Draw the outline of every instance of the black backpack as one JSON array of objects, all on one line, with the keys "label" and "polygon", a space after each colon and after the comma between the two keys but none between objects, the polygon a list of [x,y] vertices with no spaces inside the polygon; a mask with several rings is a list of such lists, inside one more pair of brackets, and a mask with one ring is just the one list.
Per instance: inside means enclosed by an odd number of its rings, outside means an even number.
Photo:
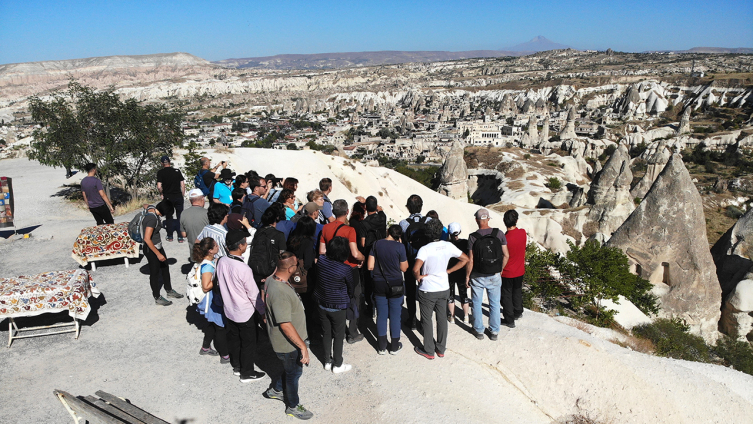
[{"label": "black backpack", "polygon": [[364,239],[365,239],[362,253],[366,256],[368,256],[374,243],[379,240],[386,238],[386,229],[380,226],[377,214],[367,216],[362,222],[362,225],[365,231]]},{"label": "black backpack", "polygon": [[255,220],[255,213],[253,205],[255,201],[260,200],[260,196],[253,199],[249,199],[248,196],[244,201],[242,206],[241,213],[244,217],[246,217],[250,225],[255,228],[258,228],[258,224]]},{"label": "black backpack", "polygon": [[483,236],[477,232],[471,233],[476,239],[473,245],[473,270],[478,273],[491,275],[502,271],[503,254],[502,249],[502,244],[498,237],[499,229],[494,228],[491,233]]},{"label": "black backpack", "polygon": [[416,221],[409,217],[409,225],[403,236],[403,243],[406,248],[406,253],[409,259],[414,260],[420,248],[432,242],[434,240],[429,239],[425,231],[425,224],[428,219],[426,217],[422,217]]},{"label": "black backpack", "polygon": [[260,229],[256,232],[250,247],[251,251],[249,257],[248,264],[252,271],[256,280],[259,281],[265,279],[275,271],[280,252],[280,247],[275,244],[275,236],[278,231],[274,227],[268,226]]}]

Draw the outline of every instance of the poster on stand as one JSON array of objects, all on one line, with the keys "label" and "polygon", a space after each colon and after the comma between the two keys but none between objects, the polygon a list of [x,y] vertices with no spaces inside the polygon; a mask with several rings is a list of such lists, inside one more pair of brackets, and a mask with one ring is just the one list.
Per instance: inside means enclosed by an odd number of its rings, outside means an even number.
[{"label": "poster on stand", "polygon": [[15,227],[14,220],[14,201],[12,185],[12,179],[7,177],[0,177],[0,228]]}]

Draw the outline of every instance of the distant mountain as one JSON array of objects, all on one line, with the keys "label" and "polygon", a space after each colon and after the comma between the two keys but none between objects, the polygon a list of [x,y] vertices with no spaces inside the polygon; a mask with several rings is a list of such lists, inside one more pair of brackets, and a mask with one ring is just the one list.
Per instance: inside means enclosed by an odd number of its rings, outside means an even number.
[{"label": "distant mountain", "polygon": [[178,52],[161,54],[118,56],[110,56],[75,59],[19,63],[0,65],[0,76],[11,74],[22,74],[29,75],[50,74],[68,71],[79,71],[83,69],[102,71],[107,70],[111,71],[130,68],[184,67],[205,66],[212,66],[209,61],[187,53]]},{"label": "distant mountain", "polygon": [[224,66],[238,68],[293,69],[332,69],[350,67],[362,67],[417,62],[429,62],[475,58],[511,56],[520,56],[526,53],[520,52],[493,50],[474,50],[457,52],[443,51],[385,51],[328,53],[310,54],[284,54],[272,56],[228,59],[218,61],[213,63]]},{"label": "distant mountain", "polygon": [[536,36],[531,40],[502,50],[517,52],[536,52],[552,50],[565,49],[571,48],[572,47],[554,42],[542,36]]},{"label": "distant mountain", "polygon": [[728,53],[745,54],[749,54],[753,53],[753,48],[733,48],[711,47],[695,47],[681,52],[692,53]]}]

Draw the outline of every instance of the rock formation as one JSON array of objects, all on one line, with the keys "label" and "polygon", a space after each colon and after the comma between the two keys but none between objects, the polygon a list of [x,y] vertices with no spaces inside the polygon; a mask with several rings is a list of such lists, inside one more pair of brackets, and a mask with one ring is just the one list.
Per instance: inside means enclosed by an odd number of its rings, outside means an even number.
[{"label": "rock formation", "polygon": [[440,183],[437,191],[451,198],[462,201],[467,202],[468,194],[468,186],[467,184],[468,174],[464,158],[464,151],[462,143],[455,141],[440,171]]},{"label": "rock formation", "polygon": [[527,126],[527,130],[521,139],[521,143],[522,147],[527,148],[536,147],[539,143],[539,137],[537,127],[537,121],[536,117],[532,115],[529,119]]},{"label": "rock formation", "polygon": [[659,296],[661,304],[660,316],[683,318],[695,332],[711,342],[717,337],[717,324],[720,316],[719,307],[721,292],[712,257],[709,251],[702,200],[679,154],[674,154],[656,180],[640,205],[615,232],[608,242],[609,246],[621,248],[626,254],[640,276],[649,280],[654,286],[653,292]]},{"label": "rock formation", "polygon": [[690,117],[691,107],[686,107],[681,117],[680,123],[676,134],[679,135],[686,134],[691,132],[690,123]]},{"label": "rock formation", "polygon": [[547,114],[544,119],[542,130],[540,134],[540,143],[543,143],[548,142],[549,138],[549,115]]},{"label": "rock formation", "polygon": [[637,184],[631,189],[630,194],[632,198],[643,198],[646,194],[671,157],[671,153],[666,146],[666,141],[662,140],[659,145],[654,154],[647,159],[647,168],[645,174]]},{"label": "rock formation", "polygon": [[619,227],[635,208],[634,204],[630,196],[630,186],[633,177],[630,168],[630,157],[626,146],[621,143],[606,163],[601,171],[595,175],[588,196],[588,204],[593,205],[589,214],[589,220],[598,223],[598,232],[603,234],[608,240],[614,230]]},{"label": "rock formation", "polygon": [[567,121],[565,126],[559,135],[561,140],[574,139],[578,137],[575,133],[575,112],[574,107],[571,107],[568,112]]}]

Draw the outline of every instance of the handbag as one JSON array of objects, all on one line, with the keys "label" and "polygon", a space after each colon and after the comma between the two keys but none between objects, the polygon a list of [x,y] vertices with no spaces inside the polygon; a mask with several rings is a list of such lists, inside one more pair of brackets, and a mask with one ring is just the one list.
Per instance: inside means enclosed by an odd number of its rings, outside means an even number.
[{"label": "handbag", "polygon": [[389,289],[387,293],[387,297],[391,298],[403,296],[404,294],[404,284],[401,278],[399,285],[394,285],[387,279],[377,255],[376,242],[372,249],[376,261],[379,267],[381,273],[385,281],[387,282]]},{"label": "handbag", "polygon": [[298,258],[298,262],[296,271],[291,276],[289,280],[291,286],[295,289],[296,293],[306,293],[308,288],[307,280],[307,276],[308,272],[304,267],[304,261],[302,258]]}]

